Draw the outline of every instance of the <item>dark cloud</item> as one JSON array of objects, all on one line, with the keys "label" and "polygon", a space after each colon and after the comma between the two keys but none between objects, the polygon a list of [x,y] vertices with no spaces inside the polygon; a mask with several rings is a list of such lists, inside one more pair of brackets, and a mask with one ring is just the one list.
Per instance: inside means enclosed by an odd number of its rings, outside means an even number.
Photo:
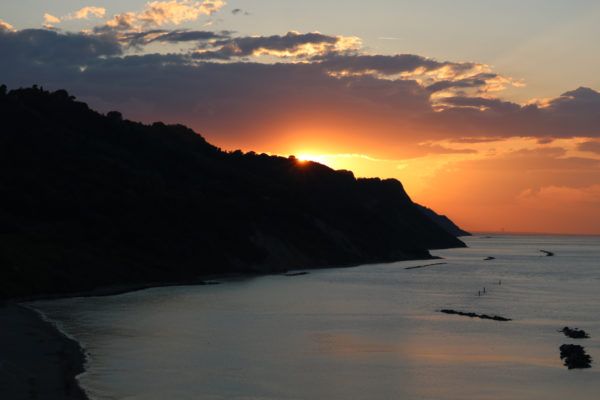
[{"label": "dark cloud", "polygon": [[468,160],[461,161],[456,167],[485,175],[494,171],[501,173],[505,172],[513,175],[515,179],[531,179],[527,175],[537,171],[541,174],[536,179],[543,179],[546,181],[534,182],[542,187],[552,183],[568,186],[573,185],[573,171],[578,171],[583,175],[581,185],[588,185],[597,182],[600,163],[597,159],[580,157],[568,157],[566,149],[559,147],[545,147],[534,149],[523,149],[512,151],[493,158]]},{"label": "dark cloud", "polygon": [[538,144],[542,144],[542,145],[551,143],[555,140],[552,138],[539,138],[537,141]]},{"label": "dark cloud", "polygon": [[[547,163],[547,160],[554,160],[559,159],[567,161],[569,159],[563,158],[567,153],[566,149],[559,147],[543,147],[545,148],[525,149],[520,149],[511,151],[505,156],[514,160],[519,159],[532,160],[530,159],[541,160]],[[547,164],[544,163],[539,165],[542,168],[546,168]]]},{"label": "dark cloud", "polygon": [[[370,77],[358,79],[340,79],[324,74],[319,66],[310,64],[210,63],[196,63],[188,57],[180,55],[160,55],[156,54],[101,60],[72,75],[68,80],[63,78],[42,85],[50,89],[66,87],[79,98],[104,112],[116,109],[122,110],[125,117],[150,122],[157,120],[187,124],[217,144],[228,148],[250,146],[257,148],[263,143],[266,147],[269,141],[283,139],[290,129],[301,130],[324,137],[324,131],[339,132],[339,143],[344,138],[360,138],[370,132],[373,141],[379,142],[385,134],[390,141],[398,141],[397,130],[409,131],[408,121],[415,115],[429,112],[428,92],[413,81],[389,83]],[[339,152],[351,152],[350,141],[347,148],[340,144]],[[388,129],[390,115],[394,118],[394,131]]]},{"label": "dark cloud", "polygon": [[[197,52],[192,55],[192,57],[198,60],[230,60],[233,56],[233,51],[226,49],[222,48],[218,50],[202,50],[201,52]],[[204,46],[200,48],[205,48],[208,46]]]},{"label": "dark cloud", "polygon": [[587,141],[585,142],[581,143],[577,146],[578,150],[600,154],[600,142],[596,141]]},{"label": "dark cloud", "polygon": [[[223,108],[224,115],[230,112],[256,108],[262,113],[288,105],[293,112],[311,109],[322,109],[328,105],[342,109],[361,102],[363,107],[381,109],[428,110],[428,92],[413,81],[384,82],[372,77],[362,77],[358,79],[338,79],[323,73],[318,65],[308,64],[214,63],[204,62],[197,65],[186,55],[155,55],[132,56],[102,60],[92,65],[81,74],[91,95],[107,81],[122,81],[139,88],[139,100],[152,101],[159,105],[167,100],[178,109],[185,106],[186,112],[197,105],[197,111],[207,107],[214,113],[219,103],[228,104],[228,108]],[[135,71],[135,78],[130,75]]]},{"label": "dark cloud", "polygon": [[137,32],[132,32],[125,34],[120,37],[120,40],[130,46],[141,46],[155,42],[172,43],[196,41],[200,42],[209,40],[229,38],[230,34],[226,30],[219,33],[208,31],[173,30],[147,30],[149,31]]},{"label": "dark cloud", "polygon": [[309,44],[318,45],[330,45],[331,49],[341,39],[337,37],[326,35],[319,33],[311,33],[301,34],[294,32],[289,32],[285,35],[280,35],[249,37],[240,37],[215,41],[214,45],[217,49],[196,54],[196,57],[202,59],[230,59],[234,57],[246,57],[252,55],[257,51],[274,52],[288,52],[293,53],[299,50],[301,46]]},{"label": "dark cloud", "polygon": [[451,142],[456,143],[465,143],[469,144],[476,143],[483,143],[501,141],[505,139],[501,137],[483,137],[479,138],[475,137],[461,137],[459,138],[454,138],[450,139]]},{"label": "dark cloud", "polygon": [[549,108],[558,111],[574,111],[578,112],[583,111],[597,111],[600,104],[600,93],[592,89],[583,87],[580,87],[575,90],[569,91],[556,98],[549,103]]},{"label": "dark cloud", "polygon": [[89,61],[104,57],[117,56],[122,54],[122,47],[114,37],[108,36],[89,35],[81,33],[60,33],[54,30],[38,29],[28,29],[17,31],[0,31],[0,52],[3,57],[2,70],[14,70],[19,63],[35,63],[41,65],[49,64],[53,65],[60,64],[67,67],[83,65]]},{"label": "dark cloud", "polygon": [[362,73],[366,71],[375,71],[381,74],[388,75],[394,75],[405,72],[412,72],[422,68],[424,72],[437,70],[443,67],[447,67],[457,73],[468,71],[477,65],[473,63],[461,63],[439,62],[435,60],[416,55],[409,54],[391,55],[371,55],[339,54],[331,53],[314,57],[312,60],[321,62],[324,68],[333,71],[346,71],[352,73]]},{"label": "dark cloud", "polygon": [[417,147],[422,150],[427,154],[474,154],[478,153],[475,149],[453,149],[443,146],[436,144],[422,144]]},{"label": "dark cloud", "polygon": [[236,8],[231,11],[231,12],[233,15],[237,15],[241,14],[246,15],[250,15],[250,13],[239,8]]},{"label": "dark cloud", "polygon": [[481,74],[478,74],[472,77],[454,80],[444,80],[436,82],[426,88],[432,92],[436,92],[453,88],[483,88],[487,85],[487,81],[492,79],[499,78],[499,75],[491,73],[485,73]]},{"label": "dark cloud", "polygon": [[547,107],[542,109],[543,113],[551,116],[553,127],[553,131],[562,136],[587,136],[600,137],[600,93],[590,88],[579,87],[578,89],[566,92],[549,102]]},{"label": "dark cloud", "polygon": [[490,110],[495,112],[508,113],[519,112],[523,108],[519,105],[514,103],[502,101],[498,99],[493,99],[478,97],[449,97],[443,99],[443,103],[449,105],[456,107],[472,108],[477,109]]},{"label": "dark cloud", "polygon": [[477,97],[456,97],[444,98],[443,102],[449,106],[445,109],[430,116],[428,120],[423,122],[436,130],[441,135],[460,131],[465,137],[507,137],[514,136],[552,138],[565,138],[578,136],[587,137],[600,137],[600,93],[588,88],[581,88],[574,91],[565,93],[557,98],[549,101],[547,105],[543,107],[534,105],[521,105],[496,99]]}]

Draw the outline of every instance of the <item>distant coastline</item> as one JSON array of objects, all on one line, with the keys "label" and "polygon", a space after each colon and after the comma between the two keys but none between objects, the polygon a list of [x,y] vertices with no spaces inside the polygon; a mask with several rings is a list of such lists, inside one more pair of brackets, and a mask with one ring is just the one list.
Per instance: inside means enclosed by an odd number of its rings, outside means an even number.
[{"label": "distant coastline", "polygon": [[538,233],[534,232],[525,232],[493,231],[470,231],[471,235],[479,236],[486,235],[495,235],[502,236],[500,235],[513,236],[560,236],[571,237],[569,236],[578,237],[600,237],[600,234],[588,234],[566,233],[554,233],[542,232]]}]

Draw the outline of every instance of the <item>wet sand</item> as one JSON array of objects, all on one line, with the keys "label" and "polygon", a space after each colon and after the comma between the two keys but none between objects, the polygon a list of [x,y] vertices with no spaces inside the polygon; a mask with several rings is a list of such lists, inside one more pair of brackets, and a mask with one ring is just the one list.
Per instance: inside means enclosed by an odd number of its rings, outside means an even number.
[{"label": "wet sand", "polygon": [[43,320],[36,312],[16,304],[0,305],[0,399],[23,400],[35,399],[40,400],[87,400],[86,395],[78,385],[75,376],[84,371],[85,356],[78,343],[66,337],[51,324]]}]

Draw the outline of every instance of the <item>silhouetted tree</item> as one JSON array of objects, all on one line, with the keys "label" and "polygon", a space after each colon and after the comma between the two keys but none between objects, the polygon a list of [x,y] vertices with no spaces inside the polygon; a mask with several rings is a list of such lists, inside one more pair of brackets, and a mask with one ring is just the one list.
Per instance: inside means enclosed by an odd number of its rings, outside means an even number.
[{"label": "silhouetted tree", "polygon": [[123,118],[121,113],[117,111],[111,111],[107,113],[107,118],[114,121],[122,121]]}]

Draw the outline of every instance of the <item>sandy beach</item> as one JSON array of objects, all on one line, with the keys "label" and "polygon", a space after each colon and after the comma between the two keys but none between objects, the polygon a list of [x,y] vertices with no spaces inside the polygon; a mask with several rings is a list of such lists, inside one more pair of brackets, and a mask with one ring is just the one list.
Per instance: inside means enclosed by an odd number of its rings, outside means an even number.
[{"label": "sandy beach", "polygon": [[87,400],[86,396],[77,383],[75,376],[84,370],[83,366],[85,359],[83,352],[78,343],[66,337],[47,322],[41,319],[37,313],[17,304],[0,305],[0,320],[2,324],[0,331],[0,399],[22,400],[41,399],[55,400],[76,399]]}]

